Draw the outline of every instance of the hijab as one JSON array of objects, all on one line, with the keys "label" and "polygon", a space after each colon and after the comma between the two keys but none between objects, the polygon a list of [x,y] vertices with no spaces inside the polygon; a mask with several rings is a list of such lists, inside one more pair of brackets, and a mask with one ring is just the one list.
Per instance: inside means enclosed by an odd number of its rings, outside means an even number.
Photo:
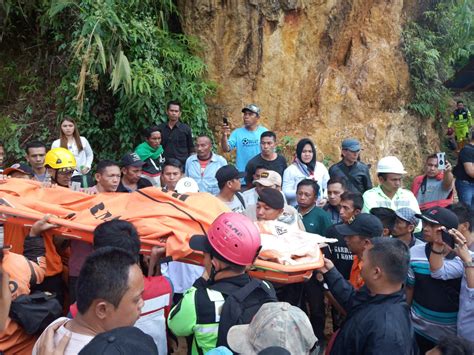
[{"label": "hijab", "polygon": [[[316,161],[316,149],[313,142],[308,138],[303,138],[297,143],[296,150],[296,159],[300,166],[301,165],[302,165],[306,167],[310,173],[313,173],[315,169]],[[309,144],[310,145],[313,152],[313,156],[312,160],[308,163],[304,163],[301,158],[301,157],[304,147]]]}]

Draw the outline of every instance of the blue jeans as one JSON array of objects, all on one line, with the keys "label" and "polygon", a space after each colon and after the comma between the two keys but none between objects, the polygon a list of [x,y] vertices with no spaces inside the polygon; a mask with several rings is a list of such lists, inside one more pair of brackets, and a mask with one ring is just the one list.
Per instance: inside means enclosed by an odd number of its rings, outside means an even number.
[{"label": "blue jeans", "polygon": [[456,189],[458,196],[459,201],[464,203],[470,207],[472,209],[474,206],[474,184],[464,180],[456,179],[455,184]]}]

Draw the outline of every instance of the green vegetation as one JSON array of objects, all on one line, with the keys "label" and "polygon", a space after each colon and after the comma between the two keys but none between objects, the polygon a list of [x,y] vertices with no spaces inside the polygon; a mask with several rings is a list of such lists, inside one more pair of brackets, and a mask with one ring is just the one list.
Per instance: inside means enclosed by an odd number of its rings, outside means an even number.
[{"label": "green vegetation", "polygon": [[[32,1],[7,0],[0,2],[0,9],[5,15],[0,34],[4,41],[23,39],[26,33],[19,34],[23,25],[28,24],[37,30],[27,39],[35,45],[48,47],[48,58],[59,58],[54,64],[54,71],[58,73],[57,86],[53,92],[56,122],[65,115],[70,115],[78,121],[81,132],[97,150],[98,158],[115,158],[140,142],[140,133],[145,127],[165,120],[166,102],[175,98],[182,103],[182,119],[193,127],[196,133],[207,132],[207,116],[204,98],[214,92],[214,85],[203,80],[205,65],[196,55],[201,49],[196,38],[180,34],[177,10],[172,0],[40,0]],[[17,141],[21,132],[17,127],[23,123],[13,116],[10,127],[3,130],[8,142]],[[30,80],[20,91],[30,90],[39,80]],[[50,141],[58,136],[57,129],[52,129],[45,140]],[[37,128],[51,127],[51,122],[42,119]],[[15,154],[18,147],[11,147]]]},{"label": "green vegetation", "polygon": [[467,63],[470,57],[474,55],[474,2],[470,0],[441,0],[434,3],[434,7],[423,13],[419,18],[407,23],[403,33],[403,47],[410,70],[411,78],[414,91],[414,99],[407,107],[424,117],[429,117],[433,118],[439,115],[445,116],[452,94],[443,84],[452,77],[455,71]]}]

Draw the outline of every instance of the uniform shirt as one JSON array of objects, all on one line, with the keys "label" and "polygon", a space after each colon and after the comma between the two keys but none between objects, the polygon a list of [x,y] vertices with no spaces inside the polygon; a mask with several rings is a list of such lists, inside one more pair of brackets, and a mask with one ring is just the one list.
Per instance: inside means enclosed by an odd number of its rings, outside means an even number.
[{"label": "uniform shirt", "polygon": [[173,128],[169,128],[168,122],[158,125],[162,135],[162,145],[164,149],[164,153],[165,159],[173,158],[178,160],[184,165],[186,161],[190,154],[194,151],[194,147],[191,130],[189,126],[181,122],[177,122]]},{"label": "uniform shirt", "polygon": [[328,203],[322,208],[330,215],[332,224],[337,224],[342,222],[341,218],[340,217],[339,208],[331,205],[331,204]]},{"label": "uniform shirt", "polygon": [[[382,207],[389,208],[395,211],[401,208],[407,207],[411,209],[417,213],[421,213],[418,203],[416,198],[411,191],[401,188],[399,188],[391,200],[383,191],[380,186],[380,185],[367,191],[363,195],[364,205],[362,211],[364,213],[369,213],[372,208],[378,207]],[[415,230],[415,232],[421,232],[421,219],[418,225]]]},{"label": "uniform shirt", "polygon": [[219,193],[218,183],[215,177],[217,170],[223,166],[227,165],[227,162],[225,158],[219,155],[212,153],[211,157],[209,161],[203,171],[200,162],[196,154],[191,155],[186,161],[185,168],[185,173],[187,177],[191,177],[197,182],[200,192],[207,192],[216,195]]},{"label": "uniform shirt", "polygon": [[281,155],[277,153],[277,157],[273,160],[267,160],[262,157],[260,153],[258,155],[252,158],[247,164],[245,169],[246,175],[246,183],[248,186],[253,184],[253,176],[255,172],[258,167],[262,167],[267,170],[271,170],[276,172],[282,176],[283,176],[284,171],[287,167],[287,163],[285,158]]},{"label": "uniform shirt", "polygon": [[361,288],[365,283],[361,276],[362,262],[358,257],[357,255],[354,255],[353,260],[353,264],[351,270],[349,281],[353,287],[357,290]]},{"label": "uniform shirt", "polygon": [[411,310],[411,315],[414,328],[416,333],[435,343],[445,336],[451,337],[456,335],[456,327],[459,303],[459,293],[461,278],[447,281],[439,280],[431,277],[430,266],[426,251],[426,244],[422,245],[415,245],[410,250],[410,265],[407,282],[407,285],[414,288]]},{"label": "uniform shirt", "polygon": [[260,137],[262,133],[267,131],[267,128],[259,125],[254,131],[249,130],[244,127],[236,128],[231,134],[227,142],[231,150],[236,149],[236,167],[240,172],[244,172],[246,166],[250,159],[257,155],[261,153],[260,144]]}]

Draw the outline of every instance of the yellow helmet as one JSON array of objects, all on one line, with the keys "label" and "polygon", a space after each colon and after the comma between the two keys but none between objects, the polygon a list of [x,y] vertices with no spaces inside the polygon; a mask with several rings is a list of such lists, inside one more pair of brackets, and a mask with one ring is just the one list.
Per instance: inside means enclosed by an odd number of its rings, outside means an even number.
[{"label": "yellow helmet", "polygon": [[76,168],[76,161],[74,155],[67,149],[60,147],[49,150],[45,156],[44,166],[47,167],[58,170],[61,169],[68,170],[72,170]]}]

